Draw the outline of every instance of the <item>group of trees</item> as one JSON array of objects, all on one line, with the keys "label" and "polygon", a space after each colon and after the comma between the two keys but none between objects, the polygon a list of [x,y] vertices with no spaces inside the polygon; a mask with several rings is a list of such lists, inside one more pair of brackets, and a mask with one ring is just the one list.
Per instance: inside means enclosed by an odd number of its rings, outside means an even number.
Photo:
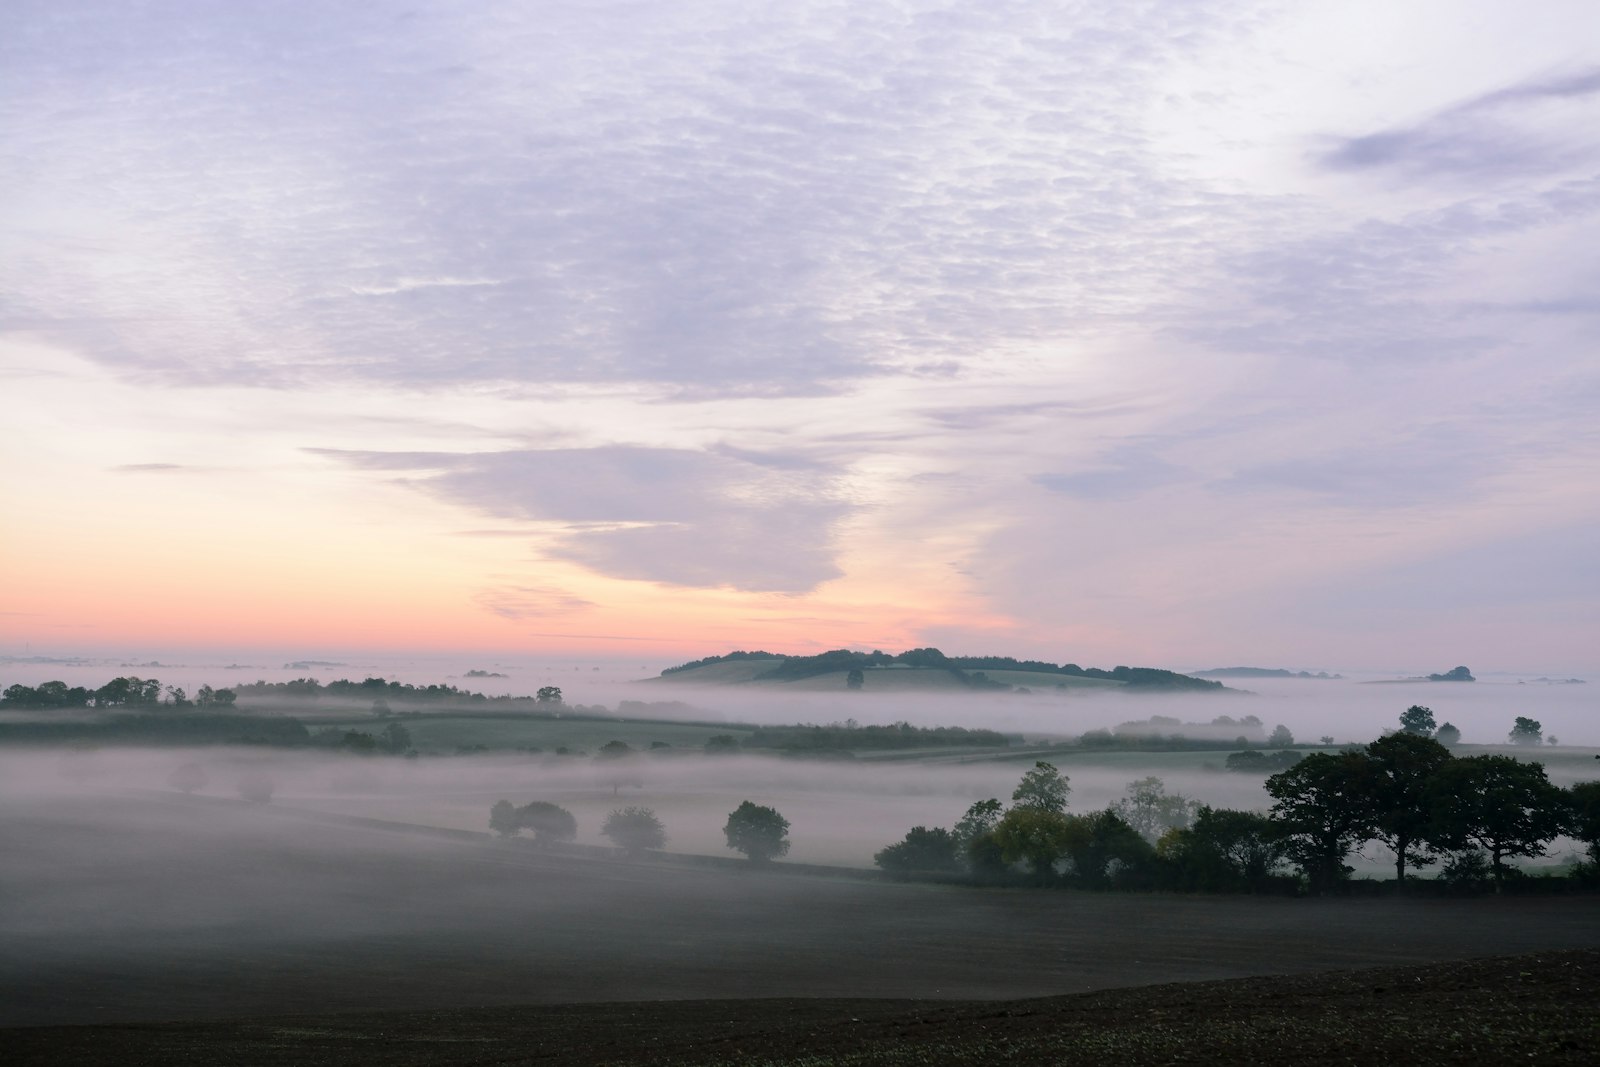
[{"label": "group of trees", "polygon": [[1008,809],[995,797],[972,804],[952,829],[916,827],[901,841],[877,853],[874,861],[885,870],[905,874],[920,872],[946,875],[962,873],[985,880],[1003,880],[1022,870],[1038,884],[1070,884],[1091,888],[1130,887],[1148,884],[1148,871],[1155,854],[1151,838],[1170,829],[1187,825],[1198,810],[1192,801],[1167,793],[1160,779],[1146,778],[1130,784],[1124,800],[1109,808],[1083,815],[1067,813],[1070,780],[1051,764],[1040,760],[1020,778]]},{"label": "group of trees", "polygon": [[[754,863],[763,864],[787,854],[789,847],[789,822],[774,809],[746,800],[728,815],[723,831],[728,847],[742,853]],[[537,843],[548,846],[572,841],[577,835],[577,820],[567,809],[548,801],[534,801],[519,807],[502,798],[490,811],[490,828],[502,837],[515,837],[524,829],[531,831]],[[602,826],[600,833],[630,856],[637,857],[646,852],[663,848],[668,839],[663,824],[651,809],[640,806],[629,806],[611,810]]]},{"label": "group of trees", "polygon": [[1267,813],[1211,808],[1167,793],[1159,779],[1134,781],[1119,804],[1085,815],[1067,814],[1068,781],[1051,764],[1040,762],[1022,777],[1008,810],[993,798],[972,805],[952,830],[919,826],[875,856],[878,865],[890,871],[1006,879],[1025,875],[1040,884],[1256,892],[1306,885],[1312,892],[1330,892],[1351,876],[1350,855],[1372,841],[1393,853],[1397,883],[1403,886],[1409,872],[1443,861],[1450,881],[1490,880],[1498,888],[1519,873],[1510,860],[1543,856],[1552,840],[1566,833],[1586,844],[1591,865],[1586,875],[1600,874],[1600,782],[1581,783],[1563,791],[1549,781],[1542,765],[1503,755],[1457,756],[1428,733],[1436,733],[1428,709],[1412,707],[1402,718],[1402,728],[1362,748],[1307,754],[1265,780],[1272,803]]}]

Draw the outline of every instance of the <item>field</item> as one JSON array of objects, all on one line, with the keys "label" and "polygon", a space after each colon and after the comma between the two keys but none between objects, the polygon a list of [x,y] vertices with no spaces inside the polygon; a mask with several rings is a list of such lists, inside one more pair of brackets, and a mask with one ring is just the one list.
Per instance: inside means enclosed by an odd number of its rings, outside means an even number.
[{"label": "field", "polygon": [[573,1064],[770,1065],[774,1067],[941,1064],[954,1065],[1094,1063],[1098,1065],[1233,1064],[1362,1064],[1392,1062],[1401,1054],[1406,1064],[1589,1064],[1600,1035],[1600,1016],[1592,993],[1600,981],[1600,951],[1580,950],[1441,964],[1145,987],[1020,1001],[774,1000],[655,1002],[282,1017],[211,1023],[35,1029],[0,1033],[18,1063],[70,1062],[85,1067],[154,1063],[307,1064],[381,1063],[387,1065]]},{"label": "field", "polygon": [[0,877],[0,1025],[79,1023],[508,1004],[747,997],[1017,998],[1121,986],[1428,961],[1477,955],[1600,945],[1600,912],[1588,898],[1449,901],[1244,899],[990,890],[661,865],[553,856],[525,844],[313,823],[271,810],[211,801],[121,796],[66,798],[10,806],[0,837],[7,863]]}]

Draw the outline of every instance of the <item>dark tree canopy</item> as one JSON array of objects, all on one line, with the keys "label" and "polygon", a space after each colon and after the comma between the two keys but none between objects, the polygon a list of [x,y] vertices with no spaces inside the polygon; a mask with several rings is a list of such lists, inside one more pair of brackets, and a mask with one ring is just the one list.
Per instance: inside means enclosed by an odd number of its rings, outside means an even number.
[{"label": "dark tree canopy", "polygon": [[1303,869],[1314,892],[1328,892],[1351,872],[1344,862],[1349,852],[1371,837],[1374,831],[1372,809],[1369,798],[1375,783],[1371,762],[1363,752],[1310,754],[1289,769],[1269,777],[1264,786],[1274,799],[1272,814],[1282,827],[1287,854]]},{"label": "dark tree canopy", "polygon": [[1461,733],[1459,729],[1451,723],[1445,722],[1439,726],[1434,736],[1435,740],[1448,747],[1454,747],[1460,743]]},{"label": "dark tree canopy", "polygon": [[1435,730],[1435,720],[1431,709],[1420,705],[1412,705],[1402,712],[1399,718],[1401,730],[1406,733],[1426,737],[1433,737]]},{"label": "dark tree canopy", "polygon": [[956,837],[947,829],[918,826],[910,830],[902,841],[886,847],[875,854],[874,862],[879,867],[892,872],[951,872],[961,869]]},{"label": "dark tree canopy", "polygon": [[994,828],[991,835],[1006,863],[1025,862],[1041,882],[1052,880],[1055,864],[1065,858],[1075,828],[1072,820],[1060,811],[1042,807],[1031,807],[1018,805],[1007,811]]},{"label": "dark tree canopy", "polygon": [[724,830],[727,847],[743,853],[754,863],[764,863],[787,854],[790,844],[788,838],[789,822],[773,808],[754,804],[746,799],[728,817]]},{"label": "dark tree canopy", "polygon": [[1563,831],[1567,818],[1566,796],[1548,781],[1543,765],[1502,755],[1484,755],[1450,760],[1433,777],[1428,788],[1428,804],[1440,838],[1447,847],[1458,849],[1477,847],[1489,852],[1494,880],[1499,886],[1510,871],[1503,861],[1511,857],[1534,858],[1544,854],[1547,843]]},{"label": "dark tree canopy", "polygon": [[1396,856],[1396,881],[1404,882],[1407,865],[1424,866],[1434,862],[1428,853],[1438,836],[1427,798],[1427,787],[1440,769],[1452,759],[1448,749],[1434,739],[1412,732],[1401,731],[1384,737],[1367,746],[1366,751],[1375,772],[1369,797],[1372,808],[1374,837],[1392,849]]},{"label": "dark tree canopy", "polygon": [[1567,790],[1569,807],[1571,813],[1569,831],[1573,837],[1585,843],[1591,863],[1600,866],[1600,780],[1576,783]]}]

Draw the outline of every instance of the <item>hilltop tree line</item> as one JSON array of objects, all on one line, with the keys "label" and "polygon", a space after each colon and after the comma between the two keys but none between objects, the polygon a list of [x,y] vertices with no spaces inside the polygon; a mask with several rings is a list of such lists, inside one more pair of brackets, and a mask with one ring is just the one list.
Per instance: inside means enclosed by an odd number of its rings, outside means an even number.
[{"label": "hilltop tree line", "polygon": [[235,707],[241,697],[268,702],[312,702],[324,699],[371,702],[375,713],[386,713],[391,703],[403,705],[476,704],[543,710],[565,708],[562,690],[555,686],[542,687],[532,696],[490,696],[444,684],[414,685],[372,676],[359,682],[343,678],[325,684],[308,677],[282,682],[257,681],[222,690],[203,684],[192,698],[182,687],[164,686],[159,680],[120,676],[96,689],[68,685],[61,681],[47,681],[35,687],[18,684],[7,687],[0,695],[0,709],[33,710],[88,708],[136,711],[197,708],[223,710]]},{"label": "hilltop tree line", "polygon": [[893,655],[877,650],[867,653],[841,649],[810,656],[788,656],[763,652],[734,651],[723,655],[707,657],[662,670],[662,677],[719,663],[754,660],[778,660],[774,666],[755,675],[755,681],[792,681],[845,671],[850,688],[865,688],[864,670],[894,666],[945,670],[969,688],[1010,689],[1009,685],[988,679],[985,672],[992,670],[1021,671],[1122,682],[1130,688],[1153,689],[1222,690],[1222,683],[1188,676],[1162,669],[1120,666],[1110,670],[1000,656],[947,656],[936,648],[917,648]]}]

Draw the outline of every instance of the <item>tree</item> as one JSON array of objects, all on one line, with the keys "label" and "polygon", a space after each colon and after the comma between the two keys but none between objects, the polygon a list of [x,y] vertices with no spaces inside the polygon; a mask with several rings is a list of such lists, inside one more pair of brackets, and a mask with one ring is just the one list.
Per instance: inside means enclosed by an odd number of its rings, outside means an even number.
[{"label": "tree", "polygon": [[1322,735],[1320,738],[1320,743],[1325,746],[1332,746],[1335,742],[1333,735]]},{"label": "tree", "polygon": [[859,690],[863,688],[864,684],[864,672],[859,668],[851,668],[848,672],[846,678],[846,685],[849,690]]},{"label": "tree", "polygon": [[1152,776],[1129,783],[1125,790],[1128,795],[1116,804],[1116,811],[1124,821],[1144,837],[1153,840],[1169,829],[1188,827],[1199,805],[1182,796],[1166,794],[1164,782],[1160,778]]},{"label": "tree", "polygon": [[1053,879],[1055,863],[1064,859],[1075,829],[1073,821],[1059,810],[1018,805],[1006,812],[990,835],[1007,863],[1025,862],[1042,883]]},{"label": "tree", "polygon": [[732,735],[726,734],[718,734],[708,738],[703,747],[704,752],[708,755],[729,755],[738,753],[740,748],[738,740]]},{"label": "tree", "polygon": [[537,703],[559,705],[563,704],[563,697],[562,690],[555,686],[540,687],[536,692],[535,698]]},{"label": "tree", "polygon": [[959,848],[964,848],[974,839],[993,830],[1001,815],[1004,806],[995,797],[973,803],[957,822],[953,831],[953,835]]},{"label": "tree", "polygon": [[724,827],[727,847],[743,853],[754,863],[761,864],[788,853],[790,845],[787,837],[790,824],[773,808],[757,805],[746,799],[730,814]]},{"label": "tree", "polygon": [[1568,830],[1574,838],[1585,843],[1591,863],[1600,865],[1600,781],[1590,781],[1573,784],[1567,791],[1567,798],[1570,815]]},{"label": "tree", "polygon": [[1567,797],[1548,781],[1543,765],[1500,754],[1451,759],[1434,775],[1428,787],[1428,804],[1444,845],[1457,850],[1475,846],[1489,852],[1494,881],[1498,889],[1510,870],[1503,861],[1512,857],[1534,858],[1544,854],[1547,843],[1563,831],[1568,816]]},{"label": "tree", "polygon": [[886,847],[875,854],[874,863],[885,870],[901,873],[917,871],[932,872],[945,872],[959,870],[961,865],[958,855],[956,838],[949,830],[917,826],[910,830],[902,841]]},{"label": "tree", "polygon": [[1070,789],[1068,778],[1049,762],[1037,761],[1033,769],[1024,774],[1012,796],[1014,808],[1060,813],[1065,810]]},{"label": "tree", "polygon": [[1466,666],[1458,666],[1443,674],[1431,674],[1427,676],[1428,680],[1437,682],[1444,681],[1451,681],[1472,682],[1476,680]]},{"label": "tree", "polygon": [[1277,724],[1267,740],[1268,747],[1281,749],[1288,748],[1294,744],[1294,739],[1292,734],[1284,724]]},{"label": "tree", "polygon": [[1370,795],[1376,775],[1371,760],[1361,751],[1311,754],[1290,768],[1269,777],[1264,786],[1275,802],[1271,810],[1285,835],[1286,853],[1304,870],[1313,892],[1328,892],[1350,873],[1343,859],[1374,833]]},{"label": "tree", "polygon": [[1453,747],[1459,744],[1461,735],[1459,728],[1447,721],[1439,726],[1434,736],[1435,740],[1447,747]]},{"label": "tree", "polygon": [[501,799],[495,803],[491,809],[490,818],[490,824],[491,830],[502,837],[514,837],[519,833],[521,826],[516,808],[507,800]]},{"label": "tree", "polygon": [[602,828],[602,833],[630,856],[636,857],[645,851],[662,848],[666,841],[666,835],[662,824],[650,808],[631,806],[611,811]]},{"label": "tree", "polygon": [[1508,736],[1511,743],[1519,745],[1536,746],[1542,744],[1542,724],[1530,718],[1519,716],[1515,718],[1514,725]]},{"label": "tree", "polygon": [[1107,809],[1084,816],[1066,816],[1069,823],[1066,852],[1074,878],[1087,888],[1105,888],[1117,881],[1124,881],[1145,871],[1154,857],[1154,851],[1150,843],[1113,810]]},{"label": "tree", "polygon": [[1413,731],[1403,730],[1368,744],[1366,751],[1376,773],[1369,799],[1373,806],[1373,832],[1375,837],[1393,850],[1396,857],[1396,881],[1404,885],[1407,863],[1417,866],[1431,865],[1435,860],[1427,853],[1439,837],[1427,801],[1426,790],[1434,775],[1452,759],[1448,749],[1434,739]]},{"label": "tree", "polygon": [[1411,705],[1399,717],[1400,725],[1402,732],[1424,737],[1433,737],[1435,732],[1435,721],[1433,713],[1429,708],[1419,705]]},{"label": "tree", "polygon": [[576,820],[569,811],[553,803],[535,800],[517,809],[517,820],[519,828],[532,829],[537,843],[547,845],[573,840],[576,836]]},{"label": "tree", "polygon": [[1178,864],[1189,887],[1205,890],[1262,890],[1286,856],[1286,845],[1277,826],[1266,816],[1256,812],[1201,806],[1191,828],[1164,839],[1160,847]]},{"label": "tree", "polygon": [[204,788],[209,783],[209,777],[201,766],[195,763],[186,763],[176,768],[168,778],[168,783],[174,788],[186,794],[191,793]]}]

